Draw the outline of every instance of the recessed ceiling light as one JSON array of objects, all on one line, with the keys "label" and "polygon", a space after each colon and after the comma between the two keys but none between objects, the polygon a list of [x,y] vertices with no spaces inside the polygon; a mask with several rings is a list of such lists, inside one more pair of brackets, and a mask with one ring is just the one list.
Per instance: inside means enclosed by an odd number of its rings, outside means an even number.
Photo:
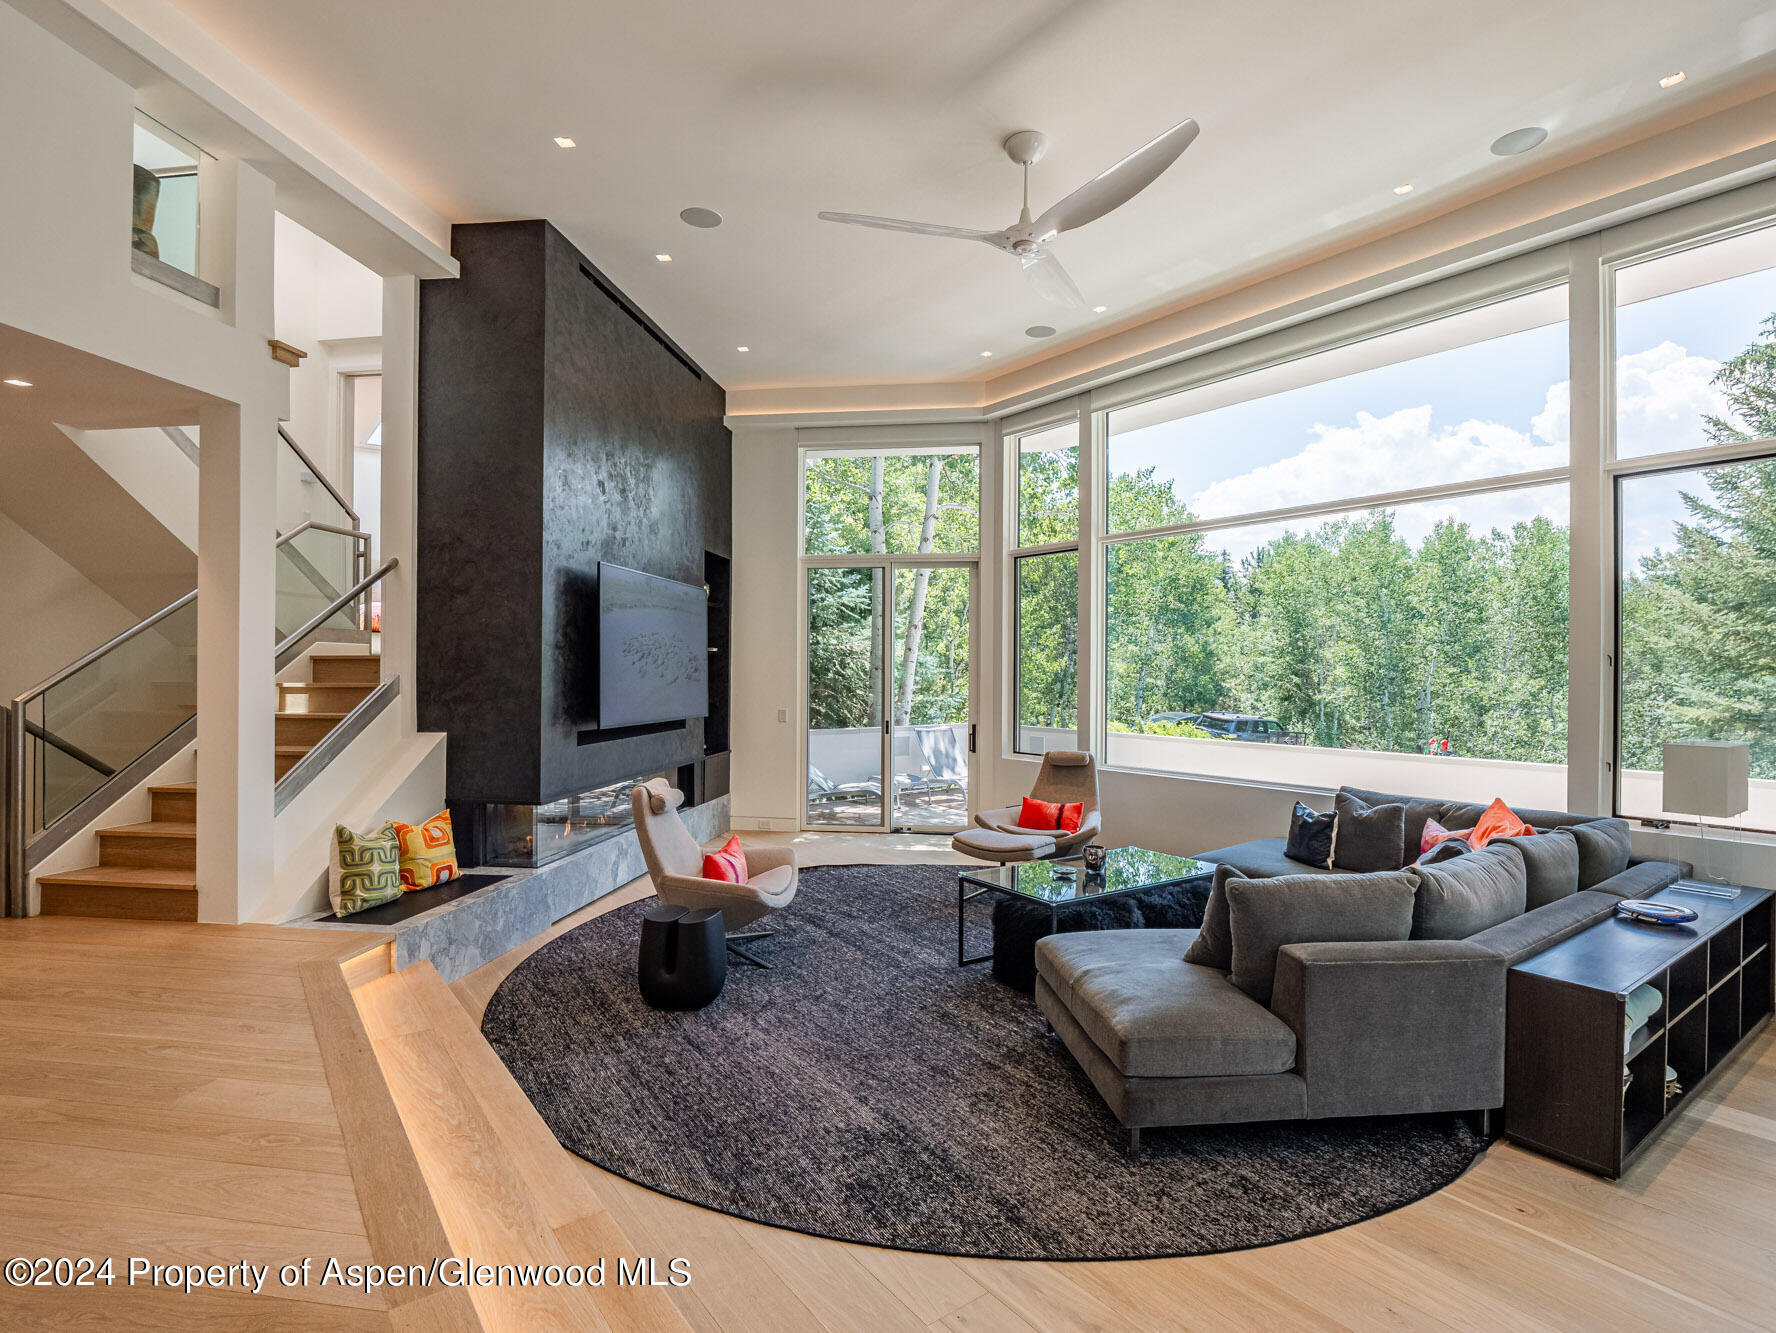
[{"label": "recessed ceiling light", "polygon": [[1659,79],[1660,88],[1669,88],[1684,82],[1687,76],[1683,71],[1678,71]]},{"label": "recessed ceiling light", "polygon": [[736,347],[736,352],[745,353],[750,351],[749,346],[743,345]]},{"label": "recessed ceiling light", "polygon": [[672,255],[665,253],[656,253],[654,257],[658,262],[667,263],[672,261]]},{"label": "recessed ceiling light", "polygon": [[989,358],[993,356],[993,352],[989,350],[983,350],[979,355],[984,358]]},{"label": "recessed ceiling light", "polygon": [[1397,195],[1404,195],[1413,191],[1414,187],[1411,183],[1404,183],[1393,188],[1393,192]]},{"label": "recessed ceiling light", "polygon": [[1548,133],[1544,127],[1531,126],[1518,129],[1501,136],[1490,145],[1490,151],[1496,156],[1512,156],[1527,152],[1535,148],[1545,141]]},{"label": "recessed ceiling light", "polygon": [[22,388],[26,388],[33,387],[33,383],[21,378],[7,378],[2,382],[8,386]]},{"label": "recessed ceiling light", "polygon": [[1033,325],[1025,329],[1026,336],[1035,339],[1039,339],[1051,337],[1057,332],[1053,326],[1041,325]]},{"label": "recessed ceiling light", "polygon": [[719,227],[723,221],[722,215],[714,210],[700,207],[689,207],[682,210],[679,215],[682,221],[691,226],[704,229]]},{"label": "recessed ceiling light", "polygon": [[1107,312],[1108,307],[1104,305],[1093,306],[1094,313],[1103,313]]},{"label": "recessed ceiling light", "polygon": [[553,141],[559,147],[565,149],[570,149],[576,147],[576,143],[573,138],[564,136],[556,136]]}]

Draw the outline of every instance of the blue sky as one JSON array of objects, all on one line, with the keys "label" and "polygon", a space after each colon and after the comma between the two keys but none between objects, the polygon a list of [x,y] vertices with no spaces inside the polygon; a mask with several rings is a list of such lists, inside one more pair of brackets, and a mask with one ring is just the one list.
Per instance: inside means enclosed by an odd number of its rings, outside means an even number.
[{"label": "blue sky", "polygon": [[[1566,324],[1560,322],[1212,410],[1111,438],[1109,462],[1114,473],[1152,466],[1201,517],[1217,516],[1563,465],[1566,460]],[[1718,364],[1756,339],[1761,321],[1776,310],[1776,269],[1763,271],[1641,301],[1618,312],[1619,437],[1625,458],[1701,444],[1700,419],[1719,404],[1709,382]],[[1419,505],[1399,514],[1403,534],[1413,541],[1444,515],[1458,514],[1477,527],[1505,526],[1539,513],[1565,521],[1563,488]],[[1673,505],[1636,512],[1625,538],[1631,557],[1668,543],[1678,509]],[[1216,540],[1238,556],[1275,532],[1220,534]]]}]

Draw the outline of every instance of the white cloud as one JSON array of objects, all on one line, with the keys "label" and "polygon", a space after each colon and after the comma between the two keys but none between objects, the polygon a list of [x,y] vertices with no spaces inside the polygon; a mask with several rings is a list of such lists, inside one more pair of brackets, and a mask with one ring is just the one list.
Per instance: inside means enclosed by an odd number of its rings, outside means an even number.
[{"label": "white cloud", "polygon": [[1502,423],[1470,420],[1440,431],[1432,429],[1432,407],[1425,405],[1397,411],[1381,418],[1360,411],[1353,426],[1314,425],[1312,441],[1298,454],[1208,486],[1191,499],[1191,511],[1204,518],[1315,503],[1339,496],[1359,496],[1562,466],[1566,449],[1536,439]]},{"label": "white cloud", "polygon": [[1685,348],[1668,340],[1653,347],[1617,358],[1617,436],[1619,457],[1635,457],[1708,445],[1703,427],[1707,415],[1730,416],[1726,397],[1711,382],[1722,364],[1708,357],[1689,354]]}]

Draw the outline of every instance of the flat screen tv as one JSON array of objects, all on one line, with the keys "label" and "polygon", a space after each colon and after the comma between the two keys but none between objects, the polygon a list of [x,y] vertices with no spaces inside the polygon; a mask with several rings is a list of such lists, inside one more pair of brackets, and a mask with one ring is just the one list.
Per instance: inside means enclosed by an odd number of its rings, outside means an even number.
[{"label": "flat screen tv", "polygon": [[601,730],[698,718],[708,716],[708,668],[707,595],[703,588],[601,562],[599,566],[599,725]]}]

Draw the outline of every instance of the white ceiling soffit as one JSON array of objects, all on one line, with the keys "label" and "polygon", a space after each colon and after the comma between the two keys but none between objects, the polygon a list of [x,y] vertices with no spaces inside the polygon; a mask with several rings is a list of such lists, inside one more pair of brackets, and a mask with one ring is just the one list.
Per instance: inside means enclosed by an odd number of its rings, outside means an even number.
[{"label": "white ceiling soffit", "polygon": [[[827,0],[586,6],[582,0],[435,0],[423,7],[316,0],[297,5],[178,0],[179,7],[434,210],[459,221],[547,216],[727,388],[973,382],[1006,369],[1249,275],[1407,226],[1552,168],[1776,90],[1776,12],[1766,0],[1547,0],[1517,18],[1495,6],[1422,4],[1422,0],[1280,0],[1242,5],[1177,4],[1177,0],[1032,0],[1011,6],[912,0],[890,7]],[[998,141],[1018,128],[1043,130],[1052,146],[1031,173],[1031,207],[1042,209],[1187,114],[1202,124],[1201,138],[1147,192],[1053,247],[1101,315],[1049,306],[1030,293],[1014,264],[985,246],[836,226],[815,218],[825,208],[992,229],[1016,218],[1020,178]],[[1488,146],[1504,132],[1545,125],[1549,140],[1523,157],[1495,158]],[[677,218],[687,206],[719,210],[722,227],[693,229]],[[1038,348],[1022,331],[1039,322],[1060,330]]]}]

